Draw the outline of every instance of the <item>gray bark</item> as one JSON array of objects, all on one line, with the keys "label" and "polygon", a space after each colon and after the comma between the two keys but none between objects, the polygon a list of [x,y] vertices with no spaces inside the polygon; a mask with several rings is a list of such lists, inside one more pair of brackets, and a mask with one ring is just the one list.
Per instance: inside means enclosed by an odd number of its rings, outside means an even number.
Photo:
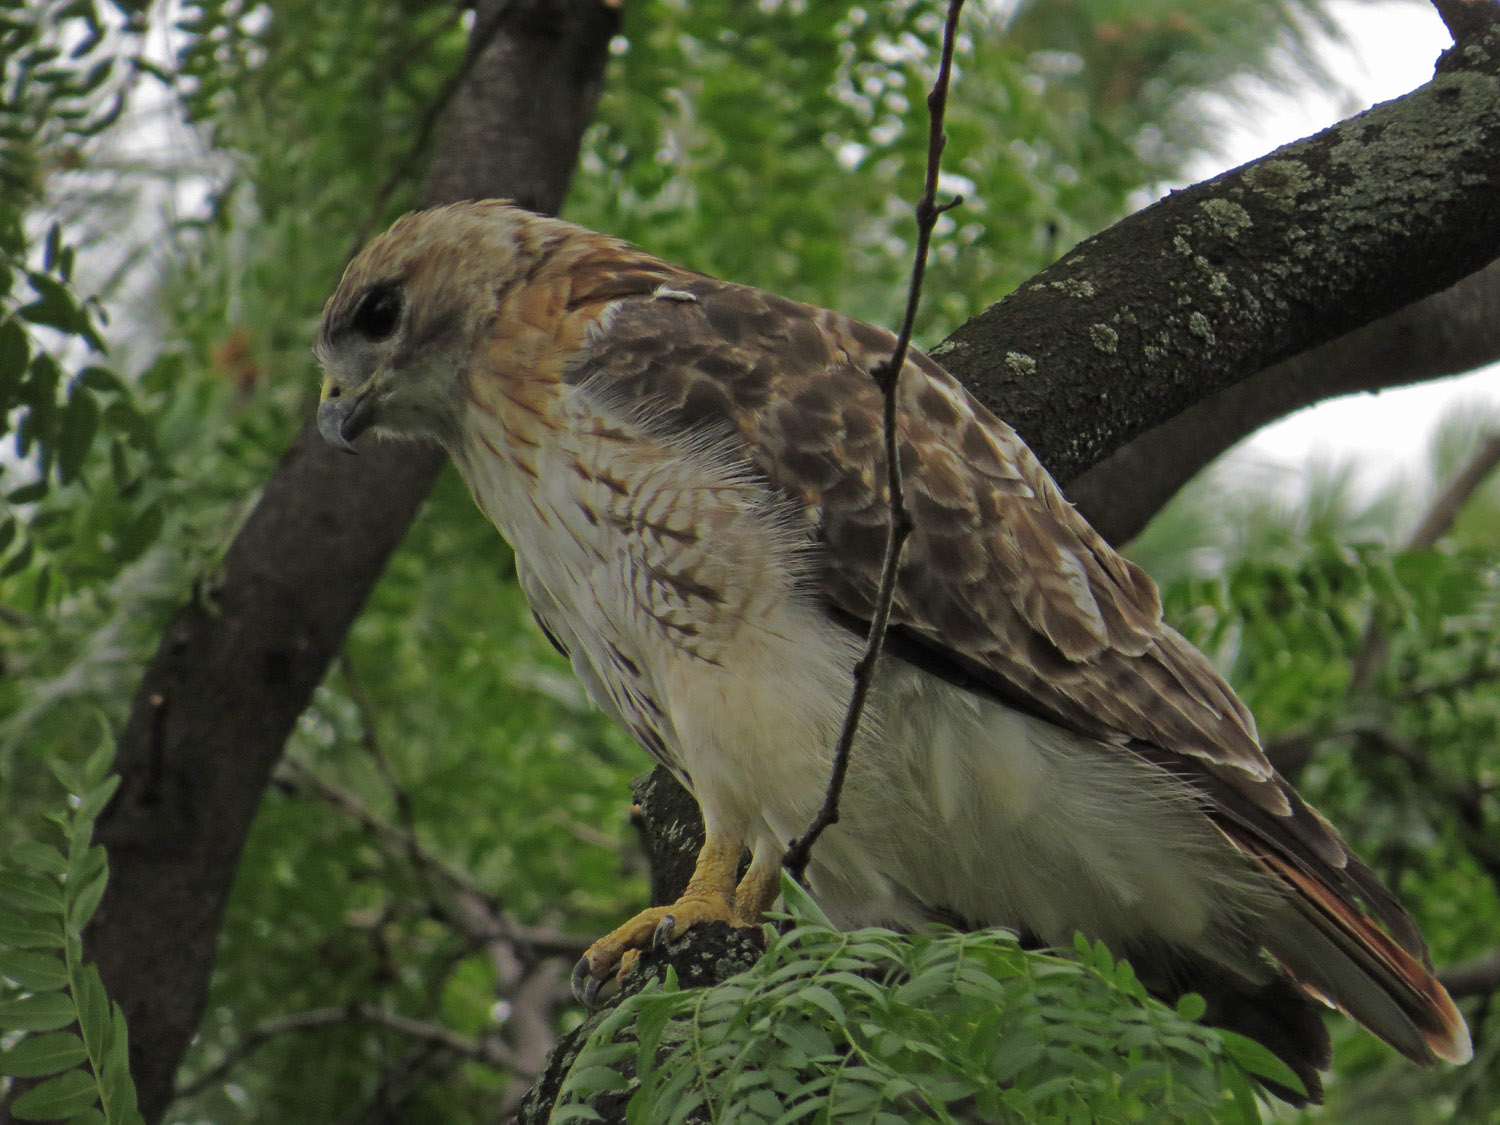
[{"label": "gray bark", "polygon": [[1138,436],[1067,484],[1067,495],[1108,541],[1117,545],[1132,539],[1177,491],[1221,453],[1266,424],[1325,399],[1358,392],[1372,392],[1465,373],[1500,359],[1500,264],[1493,263],[1458,284],[1351,333],[1258,372]]}]

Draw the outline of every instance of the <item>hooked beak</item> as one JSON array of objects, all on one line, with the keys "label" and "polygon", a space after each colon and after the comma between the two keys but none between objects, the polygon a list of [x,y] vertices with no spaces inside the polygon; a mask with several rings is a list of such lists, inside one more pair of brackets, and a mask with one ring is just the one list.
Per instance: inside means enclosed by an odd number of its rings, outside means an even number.
[{"label": "hooked beak", "polygon": [[374,419],[374,380],[362,391],[356,394],[345,393],[330,378],[325,378],[316,415],[317,428],[325,440],[335,447],[351,454],[358,452],[352,443],[362,433],[369,428]]}]

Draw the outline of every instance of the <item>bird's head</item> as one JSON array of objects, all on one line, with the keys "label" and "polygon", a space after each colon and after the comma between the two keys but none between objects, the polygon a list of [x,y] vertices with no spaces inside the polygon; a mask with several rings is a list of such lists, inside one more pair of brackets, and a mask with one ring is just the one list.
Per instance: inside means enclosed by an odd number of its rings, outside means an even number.
[{"label": "bird's head", "polygon": [[354,453],[353,441],[366,430],[399,437],[434,440],[451,448],[460,424],[461,386],[471,368],[475,346],[497,311],[497,294],[528,265],[532,241],[525,230],[537,218],[500,200],[446,206],[404,216],[355,256],[325,307],[313,351],[325,373],[316,424],[324,438],[337,447]]}]

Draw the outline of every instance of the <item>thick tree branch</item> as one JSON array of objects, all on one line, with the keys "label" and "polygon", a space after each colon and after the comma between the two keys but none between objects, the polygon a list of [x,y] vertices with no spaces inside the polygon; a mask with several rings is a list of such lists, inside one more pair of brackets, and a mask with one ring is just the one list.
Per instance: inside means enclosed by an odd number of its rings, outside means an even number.
[{"label": "thick tree branch", "polygon": [[1011,295],[962,326],[935,354],[1017,430],[1058,479],[1068,482],[1126,441],[1277,362],[1342,335],[1449,286],[1500,257],[1500,87],[1494,53],[1449,51],[1432,83],[1209,181],[1172,195],[1086,241]]},{"label": "thick tree branch", "polygon": [[1454,286],[1330,342],[1273,365],[1196,404],[1132,440],[1067,484],[1067,495],[1110,543],[1118,545],[1131,540],[1177,491],[1221,453],[1266,424],[1312,404],[1341,395],[1377,391],[1465,373],[1500,359],[1500,263],[1493,263]]},{"label": "thick tree branch", "polygon": [[[97,834],[110,855],[110,887],[86,939],[112,997],[122,1004],[131,1028],[132,1067],[148,1122],[158,1120],[171,1097],[174,1073],[201,1014],[222,915],[245,838],[282,746],[441,466],[441,455],[406,447],[369,450],[356,461],[331,451],[309,424],[299,433],[225,557],[218,586],[183,608],[169,625],[137,695],[115,759],[124,781]],[[618,12],[607,4],[487,0],[478,7],[477,28],[503,12],[503,25],[465,67],[469,76],[447,107],[420,201],[428,204],[505,194],[536,210],[555,211],[565,194],[583,130],[592,117]]]}]

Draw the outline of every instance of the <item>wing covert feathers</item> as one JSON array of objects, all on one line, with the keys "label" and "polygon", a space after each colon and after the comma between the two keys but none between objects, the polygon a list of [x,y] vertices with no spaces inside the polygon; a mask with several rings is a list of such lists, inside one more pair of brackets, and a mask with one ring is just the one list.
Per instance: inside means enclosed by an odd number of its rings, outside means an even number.
[{"label": "wing covert feathers", "polygon": [[[1334,1002],[1418,1063],[1466,1061],[1472,1052],[1464,1021],[1426,964],[1426,951],[1411,920],[1331,827],[1278,777],[1261,749],[1253,718],[1206,658],[1163,622],[1158,592],[1149,577],[1111,549],[1073,508],[1015,432],[973,401],[953,377],[924,355],[913,351],[901,380],[900,457],[914,531],[905,549],[892,616],[893,632],[974,687],[1077,733],[1149,759],[1195,786],[1218,829],[1286,893],[1264,936],[1267,949],[1305,993]],[[617,282],[601,288],[605,324],[566,377],[641,410],[684,441],[715,437],[739,448],[807,529],[816,565],[817,595],[844,620],[867,621],[876,595],[888,517],[879,390],[866,372],[893,351],[894,336],[849,318],[649,261],[634,271],[634,290]]]}]

